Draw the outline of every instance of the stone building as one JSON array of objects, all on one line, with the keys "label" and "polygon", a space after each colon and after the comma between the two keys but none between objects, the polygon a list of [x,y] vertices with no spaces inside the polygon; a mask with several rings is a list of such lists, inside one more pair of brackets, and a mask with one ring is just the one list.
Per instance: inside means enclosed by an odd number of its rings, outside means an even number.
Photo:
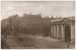
[{"label": "stone building", "polygon": [[[66,30],[70,33],[67,33],[72,36],[70,36],[71,40],[74,40],[75,38],[75,17],[69,17],[67,18],[52,18],[50,22],[52,23],[50,24],[51,28],[50,30],[51,30],[50,36],[55,39],[65,40],[65,35],[68,39],[68,35],[64,34],[66,33],[65,29],[68,29]],[[68,30],[69,29],[65,27],[65,23],[66,24],[69,26],[70,30]],[[66,20],[66,21],[65,22],[65,20]]]}]

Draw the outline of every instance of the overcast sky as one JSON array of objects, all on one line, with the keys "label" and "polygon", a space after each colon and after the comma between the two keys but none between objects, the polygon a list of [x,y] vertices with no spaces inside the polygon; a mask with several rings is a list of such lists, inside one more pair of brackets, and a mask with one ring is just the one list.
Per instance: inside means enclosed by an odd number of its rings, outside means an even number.
[{"label": "overcast sky", "polygon": [[31,14],[29,13],[36,14],[41,13],[43,17],[44,16],[64,16],[62,17],[74,16],[74,5],[73,7],[74,3],[70,1],[61,1],[63,2],[57,1],[58,2],[54,1],[42,2],[44,1],[41,2],[37,1],[33,2],[35,1],[30,2],[26,2],[22,1],[23,2],[19,1],[20,2],[16,1],[10,1],[6,2],[2,2],[2,8],[1,6],[2,10],[1,8],[2,12],[1,10],[3,18],[6,17],[17,14],[21,16],[25,13]]}]

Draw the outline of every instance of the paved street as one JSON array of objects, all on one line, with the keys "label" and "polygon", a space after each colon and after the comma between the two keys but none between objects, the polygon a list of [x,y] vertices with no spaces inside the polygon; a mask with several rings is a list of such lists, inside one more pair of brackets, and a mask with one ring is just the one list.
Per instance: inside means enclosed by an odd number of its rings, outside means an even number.
[{"label": "paved street", "polygon": [[25,48],[29,49],[34,48],[38,48],[36,49],[42,48],[40,49],[45,48],[64,48],[65,43],[62,41],[52,39],[49,37],[47,37],[43,38],[45,37],[34,36],[28,35],[30,36],[26,35],[28,36],[25,35],[23,36],[17,36],[20,38],[16,38],[12,36],[9,36],[7,41],[9,48],[23,48],[21,49]]}]

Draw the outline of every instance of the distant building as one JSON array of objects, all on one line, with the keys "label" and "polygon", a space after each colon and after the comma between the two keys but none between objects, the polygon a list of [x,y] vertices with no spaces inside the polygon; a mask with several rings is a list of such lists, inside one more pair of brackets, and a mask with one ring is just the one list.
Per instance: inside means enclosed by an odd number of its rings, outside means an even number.
[{"label": "distant building", "polygon": [[[71,34],[71,40],[74,40],[75,36],[75,17],[67,17],[69,18],[53,18],[50,20],[51,24],[50,23],[51,29],[50,37],[54,38],[55,39],[59,39],[64,40],[65,38],[65,26],[63,25],[67,24],[70,28],[70,30],[71,30],[69,34]],[[64,21],[66,19],[65,23]],[[68,31],[69,31],[69,30],[68,29]]]}]

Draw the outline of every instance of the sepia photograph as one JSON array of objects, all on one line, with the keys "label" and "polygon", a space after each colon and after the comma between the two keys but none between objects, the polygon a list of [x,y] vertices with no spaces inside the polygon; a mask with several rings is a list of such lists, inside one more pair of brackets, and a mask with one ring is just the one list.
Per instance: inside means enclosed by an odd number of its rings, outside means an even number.
[{"label": "sepia photograph", "polygon": [[75,48],[75,15],[74,10],[75,12],[74,7],[74,1],[2,1],[1,4],[1,13],[2,17],[1,22],[1,48],[4,49],[64,49],[68,48],[66,49],[71,49]]}]

